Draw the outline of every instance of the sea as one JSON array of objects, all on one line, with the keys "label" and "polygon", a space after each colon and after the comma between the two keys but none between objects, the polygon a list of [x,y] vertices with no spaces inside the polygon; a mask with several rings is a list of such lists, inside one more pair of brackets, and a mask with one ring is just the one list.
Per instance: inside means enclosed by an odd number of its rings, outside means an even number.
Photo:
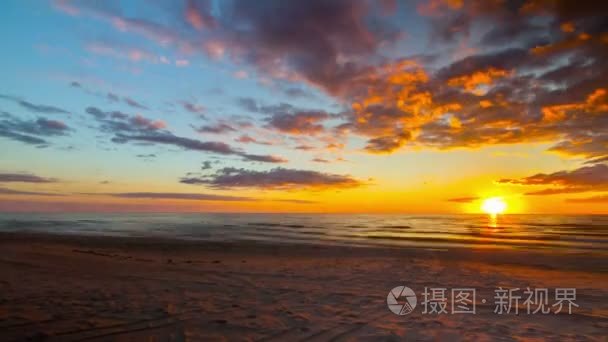
[{"label": "sea", "polygon": [[484,215],[418,215],[356,214],[243,214],[239,213],[205,214],[164,213],[116,214],[0,213],[0,232],[41,232],[45,233],[107,236],[167,238],[204,241],[253,242],[371,247],[378,246],[435,248],[440,249],[459,247],[477,248],[542,249],[557,249],[569,251],[594,251],[602,253],[608,251],[608,215],[515,215],[511,214],[494,216]]}]

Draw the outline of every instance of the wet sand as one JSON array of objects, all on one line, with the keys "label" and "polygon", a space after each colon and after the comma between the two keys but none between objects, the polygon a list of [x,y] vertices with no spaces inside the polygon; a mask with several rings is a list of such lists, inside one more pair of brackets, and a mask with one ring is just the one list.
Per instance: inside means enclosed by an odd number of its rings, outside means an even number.
[{"label": "wet sand", "polygon": [[[248,243],[216,243],[144,238],[90,237],[16,233],[1,233],[0,241],[0,340],[100,341],[183,340],[261,340],[265,341],[330,340],[505,340],[586,340],[605,341],[608,334],[608,259],[605,254],[571,253],[544,251],[469,249],[439,250],[374,248],[322,247],[303,245],[276,245]],[[553,291],[556,287],[577,289],[577,306],[572,312],[527,315],[520,299],[519,314],[499,315],[495,313],[494,290],[500,286],[507,288],[548,288],[550,292],[549,304],[555,303]],[[438,287],[451,288],[476,288],[476,314],[449,314],[439,314],[422,314],[422,294],[425,287]],[[408,286],[416,292],[419,304],[410,315],[398,316],[388,310],[386,300],[390,289],[400,285]]]}]

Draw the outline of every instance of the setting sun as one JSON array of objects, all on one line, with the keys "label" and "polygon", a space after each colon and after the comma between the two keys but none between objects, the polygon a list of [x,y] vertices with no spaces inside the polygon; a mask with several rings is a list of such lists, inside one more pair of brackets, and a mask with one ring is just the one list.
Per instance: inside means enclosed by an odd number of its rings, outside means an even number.
[{"label": "setting sun", "polygon": [[491,215],[495,215],[503,213],[506,209],[507,206],[503,199],[499,197],[492,197],[494,198],[489,198],[485,200],[484,201],[481,208],[485,212]]}]

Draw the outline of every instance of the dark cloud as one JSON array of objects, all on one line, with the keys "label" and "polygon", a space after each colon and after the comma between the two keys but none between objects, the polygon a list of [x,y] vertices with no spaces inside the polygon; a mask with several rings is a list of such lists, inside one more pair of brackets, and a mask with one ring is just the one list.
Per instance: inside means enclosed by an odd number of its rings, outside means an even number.
[{"label": "dark cloud", "polygon": [[228,55],[239,61],[244,61],[254,66],[261,72],[286,79],[304,79],[321,86],[333,94],[348,82],[354,71],[359,69],[361,59],[378,57],[378,50],[397,40],[401,33],[392,20],[379,20],[388,18],[393,13],[382,3],[366,0],[338,0],[332,1],[314,0],[303,3],[271,0],[259,3],[246,1],[223,1],[212,7],[208,1],[192,1],[183,6],[168,7],[182,12],[184,22],[172,27],[143,18],[127,17],[120,5],[109,5],[103,2],[55,2],[58,9],[71,15],[84,15],[107,21],[122,31],[140,35],[161,45],[193,50],[197,49],[213,58],[220,58]]},{"label": "dark cloud", "polygon": [[268,189],[338,189],[358,187],[364,185],[362,182],[350,176],[325,173],[314,171],[281,168],[277,168],[266,171],[259,171],[231,168],[222,168],[212,175],[197,177],[185,177],[180,180],[181,183],[206,185],[215,188],[233,188],[244,187]]},{"label": "dark cloud", "polygon": [[288,160],[278,156],[266,155],[244,154],[241,155],[247,160],[254,161],[272,163],[286,163]]},{"label": "dark cloud", "polygon": [[401,147],[409,140],[410,136],[408,133],[402,133],[397,135],[391,136],[387,136],[369,139],[364,149],[372,153],[389,153],[395,151]]},{"label": "dark cloud", "polygon": [[298,87],[288,87],[283,90],[286,95],[291,98],[297,99],[298,98],[312,98],[313,96],[311,92]]},{"label": "dark cloud", "polygon": [[247,111],[252,112],[259,112],[259,107],[256,100],[251,98],[246,97],[236,98],[236,104]]},{"label": "dark cloud", "polygon": [[[367,139],[366,151],[374,153],[392,152],[405,147],[426,147],[442,149],[464,147],[475,148],[490,145],[554,141],[552,152],[591,159],[606,157],[608,64],[606,5],[598,1],[576,2],[558,0],[520,1],[435,1],[420,3],[417,9],[431,23],[433,39],[448,43],[428,54],[434,58],[400,57],[390,48],[403,37],[396,25],[402,24],[394,6],[367,0],[267,1],[224,1],[213,7],[207,2],[192,2],[178,8],[185,21],[172,28],[143,19],[125,17],[118,6],[84,2],[63,10],[69,13],[87,14],[113,23],[124,31],[141,35],[164,46],[170,45],[254,66],[261,76],[286,83],[283,92],[302,93],[290,85],[297,82],[326,92],[345,108],[340,118],[345,121],[334,134],[356,134]],[[320,119],[299,121],[301,109],[285,104],[266,106],[250,98],[240,98],[237,103],[243,110],[268,116],[268,127],[284,132],[313,134],[325,130]]]},{"label": "dark cloud", "polygon": [[306,145],[299,145],[294,148],[297,150],[307,151],[314,150],[315,148],[314,146]]},{"label": "dark cloud", "polygon": [[204,142],[194,139],[176,136],[168,133],[156,133],[158,134],[138,135],[131,135],[117,134],[113,140],[114,142],[121,143],[129,141],[136,141],[160,144],[172,145],[181,147],[187,150],[191,150],[229,155],[230,154],[238,154],[239,152],[226,143],[220,142]]},{"label": "dark cloud", "polygon": [[[313,204],[319,202],[305,200],[293,199],[278,199],[256,198],[240,196],[235,196],[211,194],[189,193],[174,193],[152,192],[130,192],[126,193],[91,193],[87,195],[98,195],[116,197],[116,198],[162,200],[182,200],[205,201],[236,202],[252,202],[263,201],[280,202],[300,204]],[[0,194],[2,194],[2,188],[0,188]],[[37,193],[30,193],[33,194],[39,194]],[[29,193],[23,193],[26,194],[31,194]]]},{"label": "dark cloud", "polygon": [[5,188],[0,187],[0,195],[24,195],[45,196],[65,196],[62,194],[52,193],[40,192],[24,191],[16,190]]},{"label": "dark cloud", "polygon": [[608,155],[606,156],[593,159],[588,159],[590,160],[585,161],[585,164],[593,164],[604,163],[608,162]]},{"label": "dark cloud", "polygon": [[128,96],[123,96],[110,92],[106,94],[107,99],[113,102],[122,102],[133,108],[145,110],[149,110],[150,109],[146,106]]},{"label": "dark cloud", "polygon": [[237,131],[236,130],[236,129],[229,125],[224,123],[219,123],[215,125],[205,125],[194,129],[198,132],[201,133],[222,134],[228,133]]},{"label": "dark cloud", "polygon": [[326,112],[320,111],[298,111],[296,112],[277,112],[267,119],[268,122],[267,127],[289,134],[314,135],[324,131],[324,126],[320,123],[330,117]]},{"label": "dark cloud", "polygon": [[329,163],[330,161],[326,159],[318,157],[311,159],[312,162],[321,163]]},{"label": "dark cloud", "polygon": [[105,194],[110,196],[122,198],[156,199],[168,199],[187,200],[210,201],[251,201],[256,199],[246,197],[221,195],[209,194],[187,193],[165,193],[143,192],[132,192],[130,193],[119,193]]},{"label": "dark cloud", "polygon": [[99,122],[101,130],[107,133],[111,133],[115,134],[120,133],[148,133],[160,131],[167,127],[163,121],[149,119],[139,115],[132,116],[128,114],[118,111],[104,111],[95,107],[86,107],[86,112],[94,117]]},{"label": "dark cloud", "polygon": [[456,39],[469,36],[471,23],[470,19],[465,13],[453,13],[435,21],[432,27],[432,35],[433,39],[442,43],[454,41]]},{"label": "dark cloud", "polygon": [[548,174],[542,173],[519,179],[502,179],[497,182],[501,183],[523,185],[550,186],[554,187],[531,192],[527,192],[528,195],[546,195],[566,193],[572,193],[594,191],[604,191],[608,190],[608,166],[604,164],[597,164],[590,166],[586,166],[570,171],[561,171]]},{"label": "dark cloud", "polygon": [[120,96],[119,96],[115,94],[110,92],[110,93],[107,94],[107,99],[109,99],[111,101],[115,102],[119,102],[120,100]]},{"label": "dark cloud", "polygon": [[201,170],[208,170],[213,168],[211,167],[213,167],[211,162],[209,161],[204,161],[202,167],[201,165]]},{"label": "dark cloud", "polygon": [[149,134],[131,135],[119,133],[111,140],[116,143],[125,143],[131,141],[170,145],[177,146],[187,150],[213,153],[225,155],[229,155],[242,156],[245,160],[275,163],[286,162],[281,158],[273,156],[264,156],[248,154],[236,149],[225,143],[209,141],[204,142],[199,140],[176,136],[170,133],[165,133],[153,132]]},{"label": "dark cloud", "polygon": [[189,112],[195,114],[201,115],[205,113],[205,108],[202,106],[192,102],[186,101],[182,101],[181,103],[184,109]]},{"label": "dark cloud", "polygon": [[135,100],[131,98],[127,97],[124,97],[123,99],[126,104],[134,108],[147,110],[149,109],[147,106],[143,105]]},{"label": "dark cloud", "polygon": [[574,203],[583,203],[581,204],[590,203],[608,203],[608,195],[597,195],[599,196],[595,196],[584,198],[572,198],[566,199],[567,202]]},{"label": "dark cloud", "polygon": [[458,197],[454,198],[450,198],[445,201],[451,202],[460,203],[470,203],[480,199],[478,198],[480,197]]},{"label": "dark cloud", "polygon": [[130,116],[129,115],[119,111],[108,111],[108,112],[100,110],[99,108],[93,107],[87,107],[85,111],[89,114],[93,115],[96,119],[122,119],[120,120],[126,119]]},{"label": "dark cloud", "polygon": [[242,135],[234,140],[237,142],[247,144],[251,143],[263,145],[272,145],[272,143],[264,141],[261,141],[250,136],[246,134],[244,135]]},{"label": "dark cloud", "polygon": [[1,136],[15,140],[26,144],[37,145],[42,145],[40,146],[48,145],[48,142],[46,140],[39,138],[18,133],[10,131],[2,130],[4,129],[0,128],[0,136]]},{"label": "dark cloud", "polygon": [[0,173],[0,182],[12,182],[35,183],[53,183],[58,181],[52,178],[48,178],[42,177],[36,175],[24,173]]},{"label": "dark cloud", "polygon": [[[249,2],[221,2],[221,13],[226,15],[218,18],[217,30],[222,40],[209,42],[207,51],[213,55],[215,46],[221,44],[223,50],[249,62],[265,73],[274,75],[284,73],[288,76],[303,78],[321,86],[332,94],[338,92],[357,68],[357,61],[366,56],[373,57],[381,44],[394,41],[400,32],[387,20],[372,20],[373,15],[381,12],[383,7],[372,1],[348,0],[326,1],[286,2],[278,0],[259,3]],[[281,12],[280,16],[272,15]]]},{"label": "dark cloud", "polygon": [[136,157],[146,159],[150,159],[155,158],[158,156],[155,154],[140,154],[136,155]]},{"label": "dark cloud", "polygon": [[61,108],[49,105],[35,104],[21,99],[17,97],[6,95],[0,94],[0,98],[11,101],[30,111],[38,113],[47,114],[69,114],[68,111]]},{"label": "dark cloud", "polygon": [[547,38],[547,28],[528,20],[528,18],[514,17],[513,18],[491,28],[482,37],[480,43],[484,46],[494,47],[508,45],[514,42],[521,42],[521,45],[528,46]]},{"label": "dark cloud", "polygon": [[[328,135],[331,133],[325,129],[323,122],[330,119],[338,118],[338,115],[328,113],[322,110],[313,110],[296,107],[286,103],[282,103],[270,105],[261,104],[250,98],[238,98],[236,104],[248,111],[268,115],[265,119],[267,123],[264,127],[268,129],[274,130],[293,135],[315,135],[324,134]],[[254,142],[248,141],[246,137],[243,142]]]},{"label": "dark cloud", "polygon": [[0,136],[1,136],[28,144],[37,145],[46,145],[49,143],[43,138],[45,137],[62,136],[67,134],[70,129],[65,123],[57,120],[52,120],[45,118],[39,118],[35,120],[23,120],[5,112],[4,111],[0,117]]}]

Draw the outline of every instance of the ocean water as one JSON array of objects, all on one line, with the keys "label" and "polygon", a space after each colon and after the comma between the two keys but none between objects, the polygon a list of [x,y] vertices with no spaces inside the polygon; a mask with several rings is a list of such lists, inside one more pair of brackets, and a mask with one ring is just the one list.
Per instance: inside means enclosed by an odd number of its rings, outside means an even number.
[{"label": "ocean water", "polygon": [[503,215],[493,218],[487,215],[413,215],[305,214],[114,214],[18,214],[0,213],[0,231],[11,232],[39,232],[67,234],[177,238],[192,240],[215,241],[257,241],[277,243],[300,243],[322,245],[379,246],[438,248],[468,247],[473,248],[497,248],[554,249],[604,252],[608,251],[608,215]]}]

